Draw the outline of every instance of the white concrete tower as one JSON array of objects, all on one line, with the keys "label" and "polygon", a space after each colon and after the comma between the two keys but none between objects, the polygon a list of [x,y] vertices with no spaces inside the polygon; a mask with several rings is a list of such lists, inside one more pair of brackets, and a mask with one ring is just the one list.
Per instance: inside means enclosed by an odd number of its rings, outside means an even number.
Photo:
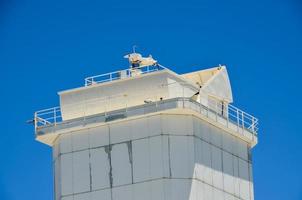
[{"label": "white concrete tower", "polygon": [[257,144],[257,128],[258,120],[254,117],[231,105],[233,98],[226,67],[222,66],[180,75],[158,64],[152,57],[144,58],[137,54],[131,54],[127,56],[131,65],[129,69],[91,77],[85,78],[85,86],[78,88],[60,92],[60,107],[43,110],[35,113],[35,128],[37,140],[48,145],[53,148],[53,158],[55,193],[55,200],[215,200],[253,200],[253,190],[251,148]]}]

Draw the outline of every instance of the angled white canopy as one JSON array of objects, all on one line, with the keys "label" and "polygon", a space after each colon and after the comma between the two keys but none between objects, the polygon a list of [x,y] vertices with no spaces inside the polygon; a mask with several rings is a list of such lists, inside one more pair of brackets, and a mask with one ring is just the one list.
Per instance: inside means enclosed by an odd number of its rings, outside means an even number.
[{"label": "angled white canopy", "polygon": [[200,86],[201,88],[199,93],[201,97],[212,97],[224,102],[229,103],[233,102],[232,92],[230,83],[226,67],[224,66],[220,66],[218,67],[212,68],[204,70],[202,70],[182,75],[184,78],[193,83]]}]

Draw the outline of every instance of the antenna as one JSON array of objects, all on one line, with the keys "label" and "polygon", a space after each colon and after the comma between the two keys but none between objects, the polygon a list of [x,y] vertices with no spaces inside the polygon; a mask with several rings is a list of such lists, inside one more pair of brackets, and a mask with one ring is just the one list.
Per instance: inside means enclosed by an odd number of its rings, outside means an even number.
[{"label": "antenna", "polygon": [[133,53],[137,53],[136,52],[137,45],[133,45]]}]

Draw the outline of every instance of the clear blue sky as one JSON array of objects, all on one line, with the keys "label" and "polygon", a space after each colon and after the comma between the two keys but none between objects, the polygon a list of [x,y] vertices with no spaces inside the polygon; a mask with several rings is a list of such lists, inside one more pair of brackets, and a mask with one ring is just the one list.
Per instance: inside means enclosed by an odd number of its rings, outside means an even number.
[{"label": "clear blue sky", "polygon": [[300,127],[302,118],[301,94],[302,52],[302,4],[300,0],[256,0],[252,1],[232,0],[225,1],[209,0],[164,1],[160,0],[144,1],[76,1],[54,0],[50,1],[32,0],[0,0],[0,73],[1,133],[0,146],[1,150],[0,175],[0,200],[53,200],[51,153],[51,148],[35,141],[33,127],[24,122],[32,117],[35,110],[58,105],[57,91],[82,86],[84,77],[126,68],[128,63],[121,57],[131,50],[133,44],[139,45],[138,49],[145,54],[150,53],[164,65],[179,73],[202,69],[221,64],[227,64],[233,89],[235,105],[260,118],[259,143],[253,151],[255,191],[256,200],[281,199],[302,200],[302,132]]}]

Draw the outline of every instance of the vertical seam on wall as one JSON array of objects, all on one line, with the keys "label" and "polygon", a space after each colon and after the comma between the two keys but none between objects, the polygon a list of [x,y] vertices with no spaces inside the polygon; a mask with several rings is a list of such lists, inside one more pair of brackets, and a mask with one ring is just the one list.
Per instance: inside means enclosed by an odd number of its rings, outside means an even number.
[{"label": "vertical seam on wall", "polygon": [[128,147],[128,154],[129,160],[131,167],[131,177],[132,185],[134,183],[133,172],[133,159],[132,155],[133,157],[132,152],[132,142],[130,139],[130,141],[126,143]]},{"label": "vertical seam on wall", "polygon": [[239,170],[240,171],[239,161],[241,160],[237,159],[238,173],[238,178],[239,190],[239,194],[238,195],[240,199],[241,197],[241,186],[240,188],[241,184],[240,174]]},{"label": "vertical seam on wall", "polygon": [[[190,166],[189,168],[191,161],[190,163],[191,160],[190,159],[191,155],[190,157],[189,152],[190,154],[189,149],[189,138],[191,137],[185,136],[186,138],[186,150],[188,155],[187,158],[187,165],[188,169],[187,167],[187,173],[190,174],[189,172],[190,172],[190,168],[189,170]],[[187,177],[189,178],[190,175]]]},{"label": "vertical seam on wall", "polygon": [[[113,193],[112,189],[113,185],[112,168],[111,157],[111,147],[112,149],[111,142],[111,138],[110,125],[108,125],[108,133],[109,137],[108,152],[108,157],[110,169],[109,170],[109,175],[110,191],[110,199],[113,200]],[[105,149],[106,151],[106,146]]]},{"label": "vertical seam on wall", "polygon": [[[150,181],[151,177],[151,151],[150,138],[148,138],[148,159],[149,157],[148,163],[149,167],[148,172],[148,178]],[[152,200],[152,193],[153,195],[152,190],[152,186],[149,187],[149,193]],[[151,182],[150,186],[152,184]]]},{"label": "vertical seam on wall", "polygon": [[[252,194],[251,196],[252,191],[250,190],[252,190],[251,185],[251,176],[250,163],[247,162],[248,168],[248,174],[249,188],[249,199],[252,200]],[[249,149],[248,147],[248,153],[249,151],[250,153]],[[249,159],[250,157],[250,156],[247,158]],[[251,153],[247,154],[249,155],[249,154]]]},{"label": "vertical seam on wall", "polygon": [[89,147],[89,168],[90,182],[90,191],[92,191],[92,175],[91,162],[91,152]]},{"label": "vertical seam on wall", "polygon": [[168,150],[169,154],[168,152],[169,164],[169,177],[171,178],[172,177],[171,162],[171,155],[170,140],[170,135],[168,135]]},{"label": "vertical seam on wall", "polygon": [[[162,164],[162,177],[165,177],[166,170],[165,169],[169,166],[165,166],[166,162],[165,164],[165,154],[164,149],[165,151],[164,140],[165,142],[164,138],[165,138],[162,134],[160,137],[161,148],[162,152],[161,154]],[[169,154],[169,152],[166,153]]]},{"label": "vertical seam on wall", "polygon": [[[56,170],[55,165],[56,167],[57,158],[56,160],[52,162],[53,172],[53,181],[54,185],[53,183],[54,187],[53,189],[54,193],[54,199],[56,200],[57,198],[57,192],[56,187],[57,189],[56,176],[56,172],[57,174]],[[54,148],[56,148],[55,146]]]},{"label": "vertical seam on wall", "polygon": [[212,185],[214,185],[213,170],[214,172],[213,167],[213,162],[212,155],[213,157],[212,151],[212,147],[214,146],[210,145],[209,144],[210,149],[209,147],[210,151],[210,157],[211,167],[211,171]]},{"label": "vertical seam on wall", "polygon": [[[222,175],[222,190],[225,191],[224,184],[224,173],[225,175],[223,167],[224,167],[223,163],[224,165],[223,160],[223,150],[219,150],[221,151],[221,161],[222,165],[221,163],[222,167],[221,171]],[[223,196],[225,199],[225,192],[223,192]]]},{"label": "vertical seam on wall", "polygon": [[148,152],[147,150],[148,154],[148,159],[149,157],[148,162],[148,167],[149,165],[148,172],[148,179],[151,179],[151,151],[150,138],[148,138],[147,142],[148,140]]},{"label": "vertical seam on wall", "polygon": [[[72,164],[72,170],[71,168],[72,174],[72,194],[74,194],[74,169],[73,171],[74,167],[74,153],[71,154]],[[71,149],[73,152],[73,147],[74,149],[73,144],[73,134],[70,134]]]},{"label": "vertical seam on wall", "polygon": [[234,182],[233,180],[234,186],[234,197],[236,194],[235,195],[236,191],[236,184],[237,180],[235,180],[239,177],[236,177],[235,172],[235,164],[234,163],[236,158],[238,158],[232,155],[232,167],[234,178]]}]

